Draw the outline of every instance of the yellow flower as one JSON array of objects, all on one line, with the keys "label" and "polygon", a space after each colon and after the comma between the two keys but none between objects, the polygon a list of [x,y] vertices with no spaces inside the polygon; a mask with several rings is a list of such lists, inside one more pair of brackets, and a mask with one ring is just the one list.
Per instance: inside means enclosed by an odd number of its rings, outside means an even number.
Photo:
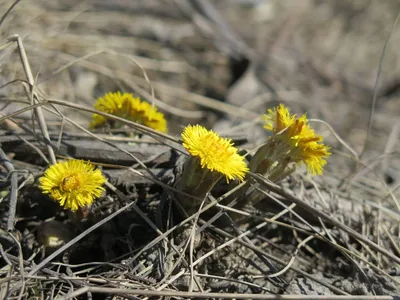
[{"label": "yellow flower", "polygon": [[295,162],[305,162],[308,172],[314,175],[322,175],[323,166],[327,163],[325,159],[331,154],[329,151],[329,147],[320,142],[324,139],[320,136],[315,134],[313,129],[309,126],[307,118],[305,114],[297,119],[295,114],[291,115],[286,107],[282,104],[273,110],[269,109],[267,115],[266,113],[263,117],[265,124],[264,128],[270,131],[274,134],[273,137],[286,143],[289,147],[288,154],[290,161]]},{"label": "yellow flower", "polygon": [[95,166],[82,160],[69,160],[69,161],[57,163],[49,167],[41,178],[39,187],[42,189],[43,193],[48,194],[54,200],[58,201],[60,205],[67,209],[74,211],[81,207],[84,207],[91,204],[95,198],[99,198],[104,190],[102,186],[105,182],[105,179],[99,169],[95,169]]},{"label": "yellow flower", "polygon": [[[94,106],[97,110],[130,120],[161,132],[167,132],[167,123],[162,113],[157,111],[157,108],[146,102],[140,100],[140,98],[134,98],[132,94],[128,93],[121,94],[119,91],[114,93],[108,93],[98,99],[97,100]],[[113,120],[108,120],[107,118],[97,114],[93,114],[90,128],[97,128],[102,126],[107,122],[114,124]]]},{"label": "yellow flower", "polygon": [[227,181],[235,179],[243,180],[248,170],[244,158],[238,154],[236,149],[230,139],[221,138],[214,132],[196,124],[195,126],[189,125],[184,130],[182,134],[183,145],[192,156],[198,157],[202,168],[206,168],[212,171],[216,171],[226,176]]}]

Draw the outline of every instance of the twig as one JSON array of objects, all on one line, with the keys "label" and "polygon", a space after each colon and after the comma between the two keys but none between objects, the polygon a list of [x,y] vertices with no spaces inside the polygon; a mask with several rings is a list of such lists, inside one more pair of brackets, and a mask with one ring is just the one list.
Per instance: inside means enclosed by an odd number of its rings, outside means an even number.
[{"label": "twig", "polygon": [[[198,263],[206,257],[209,256],[219,249],[221,249],[236,241],[238,239],[242,239],[250,245],[255,246],[253,242],[249,239],[247,235],[248,235],[254,230],[258,230],[268,224],[264,222],[258,225],[253,229],[243,232],[239,229],[231,218],[227,214],[227,218],[230,226],[236,231],[237,237],[219,246],[215,249],[210,251],[201,257],[197,259],[194,264]],[[279,272],[275,265],[271,262],[265,257],[256,252],[256,254],[263,263],[269,268],[269,272],[275,273]],[[221,210],[210,219],[205,225],[201,226],[199,232],[203,231],[206,227],[210,225],[224,214],[226,212],[223,210]],[[237,202],[234,200],[228,204],[228,207],[233,207]],[[214,202],[214,201],[221,202],[210,195],[209,194],[210,199]],[[246,185],[242,185],[238,186],[229,192],[230,194],[234,189],[239,189]],[[279,283],[285,282],[284,278],[277,278]],[[287,211],[281,213],[283,214],[287,212]],[[264,274],[265,272],[263,269],[262,271]],[[224,195],[223,197],[228,195]],[[269,275],[266,276],[269,277]]]},{"label": "twig", "polygon": [[68,63],[53,72],[53,76],[75,64],[80,65],[88,69],[113,79],[117,78],[129,86],[143,97],[152,99],[152,103],[157,105],[160,108],[175,115],[187,118],[199,118],[204,117],[204,111],[190,111],[181,109],[170,105],[158,99],[154,95],[154,90],[152,85],[147,77],[138,77],[143,85],[150,85],[151,90],[150,93],[147,92],[134,83],[137,78],[126,72],[116,72],[111,69],[101,65],[98,65],[86,60],[89,58],[96,55],[102,54],[117,55],[132,60],[130,55],[119,54],[110,50],[105,49],[90,53],[82,57],[77,58],[69,54],[64,53],[60,54],[61,57],[67,59]]},{"label": "twig", "polygon": [[[157,140],[160,140],[160,137],[173,142],[176,144],[173,148],[177,148],[184,149],[180,144],[178,139],[145,126],[111,114],[106,113],[90,108],[86,106],[72,103],[60,100],[50,99],[46,99],[47,103],[65,106],[92,113],[101,115],[110,119],[119,121],[136,129],[152,137]],[[33,105],[26,107],[4,116],[0,117],[0,122],[6,119],[17,115],[36,107],[44,105],[46,103],[40,102]],[[59,114],[47,108],[44,108],[48,111],[54,114],[59,115]],[[69,118],[63,117],[66,120],[71,123],[73,123]],[[73,125],[83,128],[83,127],[76,124]],[[87,129],[85,132],[90,133]],[[89,135],[95,136],[93,133]],[[167,145],[166,141],[163,142]]]},{"label": "twig", "polygon": [[321,123],[326,126],[338,141],[352,154],[353,154],[355,160],[358,166],[359,162],[360,164],[360,159],[356,151],[346,142],[345,142],[333,128],[331,125],[324,121],[319,119],[310,119],[310,122],[314,122]]},{"label": "twig", "polygon": [[131,202],[126,205],[108,216],[92,226],[64,245],[54,252],[40,263],[33,268],[28,274],[30,276],[34,275],[42,268],[46,265],[53,259],[86,236],[90,233],[109,221],[127,209],[135,204],[134,202]]},{"label": "twig", "polygon": [[[145,220],[148,225],[161,237],[168,242],[172,249],[178,254],[180,254],[180,253],[176,246],[172,244],[171,243],[166,237],[167,235],[159,230],[155,224],[140,210],[140,208],[135,205],[134,204],[133,208],[136,213],[144,220]],[[129,201],[129,199],[121,192],[116,188],[109,183],[106,183],[108,187],[109,188],[114,192],[122,199],[125,201]],[[197,285],[200,290],[202,288],[200,282],[195,277],[194,279]],[[185,266],[190,266],[190,265],[185,258],[183,258],[183,262]],[[144,249],[143,247],[142,250]]]},{"label": "twig", "polygon": [[[161,82],[151,81],[152,85],[161,93],[173,96],[192,103],[235,116],[244,119],[248,119],[252,120],[259,117],[259,114],[249,111],[245,109],[210,98],[186,91]],[[69,60],[74,59],[74,63],[109,77],[112,78],[118,77],[118,79],[131,86],[133,81],[142,86],[148,86],[148,81],[142,77],[138,76],[134,76],[127,72],[120,72],[116,73],[110,69],[85,60],[88,57],[102,53],[116,55],[115,52],[108,50],[102,50],[100,51],[91,53],[83,57],[76,58],[68,54],[62,54]],[[193,111],[185,111],[172,106],[167,109],[178,116],[184,116],[188,118],[197,118],[202,116],[203,112]],[[160,107],[166,110],[167,108],[165,103],[154,98],[156,104]],[[70,61],[69,63],[54,72],[54,74],[72,65]]]},{"label": "twig", "polygon": [[[44,267],[52,260],[60,254],[85,237],[90,233],[109,221],[136,203],[131,202],[126,205],[108,216],[92,226],[61,247],[54,252],[41,262],[32,269],[27,275],[32,276],[36,274],[40,270]],[[19,283],[9,292],[11,296],[15,291],[21,287],[21,283]]]},{"label": "twig", "polygon": [[[22,299],[22,297],[26,282],[25,277],[25,272],[23,256],[21,244],[19,242],[14,236],[14,235],[9,232],[8,233],[9,235],[14,242],[18,249],[18,259],[19,271],[21,275],[21,278],[19,282],[18,283],[18,288],[21,287],[21,290],[20,290],[18,299]],[[9,295],[12,293],[11,292],[7,294]]]},{"label": "twig", "polygon": [[187,299],[199,298],[206,299],[249,299],[272,300],[395,300],[399,298],[396,296],[363,296],[359,295],[353,296],[337,296],[293,295],[273,295],[251,294],[221,293],[207,293],[191,292],[169,291],[159,291],[132,289],[129,290],[125,289],[108,288],[94,287],[84,287],[68,294],[60,299],[65,300],[80,296],[81,295],[88,292],[115,295],[141,295],[161,297],[181,297]]},{"label": "twig", "polygon": [[249,173],[251,177],[255,179],[256,181],[269,190],[279,195],[284,197],[290,201],[297,204],[316,216],[320,217],[328,222],[344,231],[354,238],[366,244],[375,250],[383,254],[397,263],[400,264],[400,258],[396,256],[359,233],[343,224],[338,221],[325,213],[320,211],[297,197],[284,192],[282,188],[276,185],[271,182],[268,182],[265,178],[260,175],[252,173]]},{"label": "twig", "polygon": [[378,70],[375,82],[373,98],[372,100],[369,118],[368,120],[368,124],[365,141],[363,147],[359,156],[360,160],[364,154],[366,150],[368,145],[372,127],[373,122],[373,118],[375,111],[376,104],[377,100],[379,84],[380,84],[380,79],[382,71],[383,61],[386,54],[387,47],[389,43],[390,38],[392,35],[396,26],[400,16],[400,12],[399,12],[396,17],[389,32],[384,44],[378,67]]},{"label": "twig", "polygon": [[7,228],[8,232],[13,231],[16,211],[17,202],[18,190],[18,175],[15,171],[14,167],[6,155],[1,147],[0,148],[0,156],[1,160],[9,173],[10,179],[10,193],[9,197],[10,201],[9,202],[10,204],[7,223]]},{"label": "twig", "polygon": [[21,0],[18,0],[14,1],[14,2],[4,14],[0,20],[0,28],[1,26],[5,20],[8,15],[12,10]]},{"label": "twig", "polygon": [[[37,104],[39,103],[36,92],[34,92],[34,84],[35,84],[31,69],[29,63],[21,38],[17,35],[13,35],[1,43],[5,46],[13,43],[17,43],[18,48],[20,57],[29,85],[25,84],[25,90],[29,99],[33,99],[31,104]],[[47,149],[50,156],[50,160],[53,164],[57,162],[55,156],[52,146],[50,144],[50,139],[45,120],[42,110],[41,106],[37,106],[34,110],[41,130],[43,135],[46,142]]]}]

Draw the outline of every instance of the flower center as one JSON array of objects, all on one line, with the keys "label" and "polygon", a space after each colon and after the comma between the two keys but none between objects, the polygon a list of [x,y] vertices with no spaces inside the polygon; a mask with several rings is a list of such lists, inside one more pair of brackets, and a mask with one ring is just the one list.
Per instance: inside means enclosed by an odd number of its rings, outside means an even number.
[{"label": "flower center", "polygon": [[79,176],[77,174],[73,174],[64,178],[61,184],[62,191],[63,190],[69,192],[78,189],[80,184]]},{"label": "flower center", "polygon": [[214,155],[218,155],[224,151],[225,149],[221,144],[215,141],[214,142],[213,141],[209,147],[209,150],[208,150],[210,154]]}]

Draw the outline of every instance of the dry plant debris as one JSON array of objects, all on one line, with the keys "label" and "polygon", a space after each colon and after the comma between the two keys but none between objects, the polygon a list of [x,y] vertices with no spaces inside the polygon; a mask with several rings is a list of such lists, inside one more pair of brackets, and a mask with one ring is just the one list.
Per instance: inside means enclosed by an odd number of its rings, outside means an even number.
[{"label": "dry plant debris", "polygon": [[396,299],[400,293],[400,204],[399,113],[399,54],[395,45],[400,35],[399,25],[395,22],[400,6],[395,2],[361,1],[269,1],[235,0],[39,1],[0,1],[0,158],[0,299],[85,299],[205,298],[210,299],[384,299]]}]

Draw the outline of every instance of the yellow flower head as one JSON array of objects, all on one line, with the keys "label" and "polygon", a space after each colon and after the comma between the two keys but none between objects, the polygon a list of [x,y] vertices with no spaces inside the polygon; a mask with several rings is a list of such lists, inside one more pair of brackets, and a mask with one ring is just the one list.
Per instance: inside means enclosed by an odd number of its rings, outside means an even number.
[{"label": "yellow flower head", "polygon": [[315,134],[313,129],[309,126],[307,118],[305,114],[297,119],[295,114],[291,115],[286,107],[282,104],[281,104],[273,110],[269,108],[268,113],[263,116],[265,124],[264,128],[272,132],[274,136],[287,143],[290,147],[290,160],[296,162],[305,162],[308,172],[314,175],[322,175],[323,166],[327,163],[325,159],[331,154],[329,151],[329,147],[320,142],[324,139],[320,136]]},{"label": "yellow flower head", "polygon": [[81,207],[84,207],[91,204],[95,198],[99,198],[104,190],[102,186],[105,182],[105,179],[99,169],[95,169],[94,165],[80,160],[69,160],[69,161],[57,163],[49,167],[41,178],[39,187],[42,189],[43,193],[48,194],[53,199],[59,202],[59,204],[65,208],[74,211]]},{"label": "yellow flower head", "polygon": [[236,149],[230,139],[221,138],[214,132],[196,124],[195,126],[189,125],[184,130],[182,134],[183,145],[192,156],[198,157],[202,168],[206,168],[212,171],[216,171],[226,176],[227,181],[235,179],[243,180],[248,170],[244,158],[238,154]]},{"label": "yellow flower head", "polygon": [[[97,110],[130,120],[161,132],[167,132],[167,123],[162,113],[157,111],[157,108],[146,102],[140,100],[140,98],[134,98],[132,94],[128,93],[121,94],[119,91],[114,93],[108,93],[98,99],[97,100],[94,106]],[[90,128],[97,128],[102,126],[109,121],[107,118],[97,114],[93,114]]]}]

